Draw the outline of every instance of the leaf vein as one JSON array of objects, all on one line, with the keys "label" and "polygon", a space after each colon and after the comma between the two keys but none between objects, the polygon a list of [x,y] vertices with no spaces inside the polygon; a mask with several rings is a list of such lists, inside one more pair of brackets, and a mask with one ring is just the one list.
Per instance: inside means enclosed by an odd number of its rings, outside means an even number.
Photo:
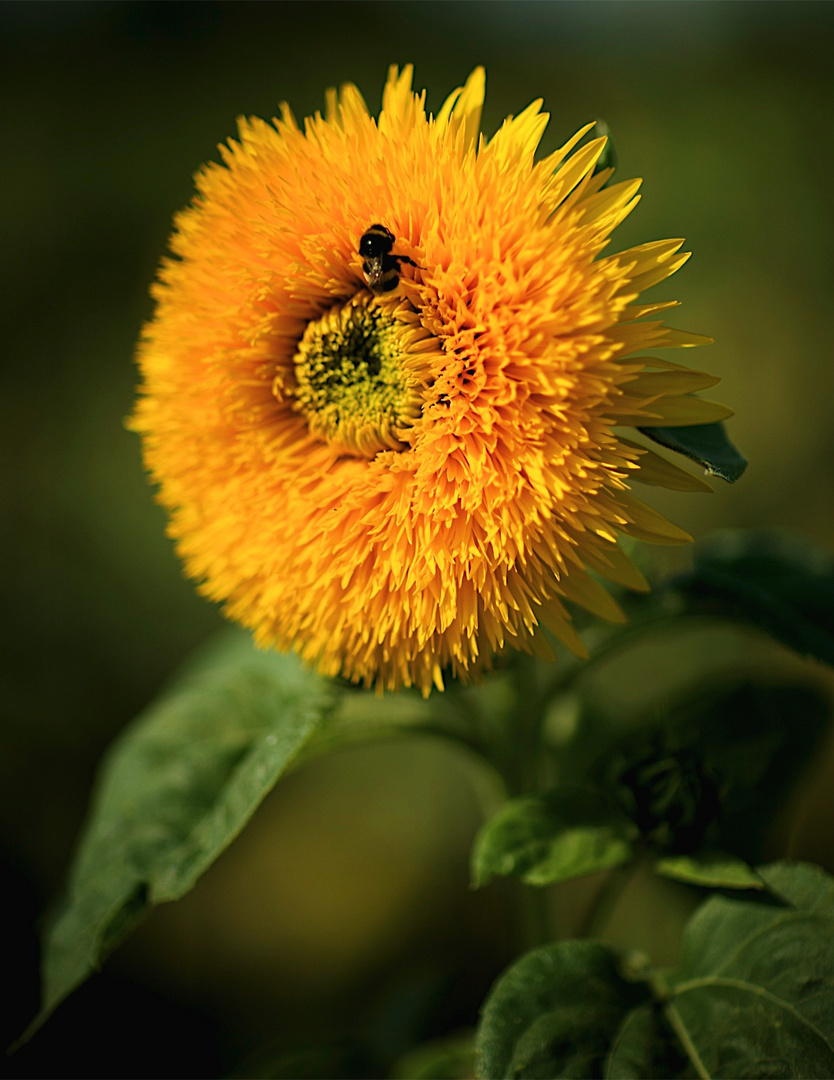
[{"label": "leaf vein", "polygon": [[706,987],[722,986],[740,990],[763,998],[792,1015],[800,1024],[806,1027],[816,1035],[834,1056],[834,1044],[806,1017],[787,1001],[778,997],[764,987],[737,979],[722,977],[709,976],[691,980],[674,987],[674,993],[676,998],[685,993]]}]

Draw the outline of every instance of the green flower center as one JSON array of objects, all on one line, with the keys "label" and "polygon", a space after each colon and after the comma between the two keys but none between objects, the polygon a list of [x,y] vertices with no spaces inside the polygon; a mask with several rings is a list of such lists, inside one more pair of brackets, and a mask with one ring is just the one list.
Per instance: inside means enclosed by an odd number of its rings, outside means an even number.
[{"label": "green flower center", "polygon": [[407,430],[419,415],[421,402],[417,381],[409,361],[414,330],[396,318],[390,307],[382,307],[373,296],[359,294],[343,306],[308,324],[294,359],[296,385],[292,392],[295,399],[295,408],[305,416],[311,432],[345,454],[368,457],[387,449],[403,450],[407,444]]}]

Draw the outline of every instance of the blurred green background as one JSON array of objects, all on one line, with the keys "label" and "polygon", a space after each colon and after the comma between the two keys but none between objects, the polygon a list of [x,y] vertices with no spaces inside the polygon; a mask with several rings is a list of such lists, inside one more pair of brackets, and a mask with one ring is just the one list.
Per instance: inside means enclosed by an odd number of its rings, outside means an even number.
[{"label": "blurred green background", "polygon": [[[686,359],[724,379],[715,395],[738,411],[729,429],[752,463],[742,482],[704,497],[650,492],[648,500],[698,537],[717,527],[780,525],[831,547],[834,438],[829,312],[832,281],[832,146],[834,6],[824,3],[625,2],[275,3],[7,3],[0,5],[0,95],[4,137],[0,186],[5,391],[3,705],[0,800],[7,982],[16,989],[3,1034],[14,1038],[37,1007],[35,926],[59,889],[83,815],[96,762],[116,732],[150,700],[182,658],[224,622],[182,577],[141,467],[137,438],[122,428],[134,392],[133,345],[150,307],[147,293],[175,211],[191,198],[191,174],[233,130],[237,114],[272,116],[286,98],[299,118],[321,107],[325,87],[352,79],[376,111],[388,63],[411,63],[434,111],[477,63],[487,66],[486,132],[541,95],[552,116],[543,149],[554,149],[584,122],[604,116],[615,136],[621,178],[644,177],[644,200],[616,237],[618,246],[683,235],[694,259],[655,295],[685,301],[673,324],[715,337],[716,344]],[[414,1031],[428,1037],[471,1024],[487,986],[510,956],[505,890],[467,891],[467,851],[479,815],[466,760],[427,741],[352,751],[294,774],[266,803],[247,831],[184,902],[160,911],[11,1063],[11,1075],[200,1076],[224,1074],[249,1053],[248,1076],[263,1048],[294,1049],[361,1030],[392,1051]],[[810,777],[792,824],[791,852],[832,868],[830,764]],[[665,679],[693,659],[670,647],[661,661]],[[660,919],[655,895],[641,907],[648,923]],[[765,649],[756,664],[788,663]]]}]

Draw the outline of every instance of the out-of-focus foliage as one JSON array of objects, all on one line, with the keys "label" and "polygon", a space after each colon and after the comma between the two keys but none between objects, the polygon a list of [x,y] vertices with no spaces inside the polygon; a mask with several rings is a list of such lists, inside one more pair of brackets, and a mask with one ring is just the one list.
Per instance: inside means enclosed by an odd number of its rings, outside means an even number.
[{"label": "out-of-focus foliage", "polygon": [[158,904],[180,899],[235,838],[335,702],[332,685],[304,670],[296,657],[255,652],[248,635],[235,631],[219,646],[210,646],[169,693],[160,699],[121,736],[108,753],[62,909],[46,938],[42,1022],[72,989],[96,970],[109,953]]},{"label": "out-of-focus foliage", "polygon": [[689,610],[734,619],[765,631],[803,655],[834,665],[834,557],[789,534],[765,531],[719,533],[697,547],[692,569],[680,576],[672,585],[685,599]]},{"label": "out-of-focus foliage", "polygon": [[[236,114],[272,115],[282,97],[302,116],[321,108],[323,87],[355,79],[371,102],[388,63],[413,61],[432,108],[478,62],[490,70],[484,125],[491,132],[507,112],[541,95],[552,115],[547,152],[589,119],[604,115],[616,137],[619,178],[643,175],[645,199],[619,232],[622,246],[650,237],[686,236],[695,258],[656,299],[684,298],[680,324],[714,336],[709,368],[724,376],[720,397],[738,411],[727,428],[753,464],[740,482],[701,499],[649,492],[652,503],[700,537],[714,527],[779,525],[804,532],[829,549],[834,523],[829,296],[832,271],[831,149],[825,139],[834,98],[830,69],[834,16],[831,5],[784,3],[318,3],[7,3],[0,6],[0,87],[7,151],[0,174],[5,385],[0,408],[9,463],[4,472],[3,724],[0,728],[0,811],[7,924],[7,977],[15,991],[3,1021],[11,1041],[37,1008],[35,935],[20,934],[54,900],[82,820],[96,762],[117,732],[150,701],[182,657],[220,625],[218,614],[183,581],[140,467],[137,440],[122,428],[136,381],[130,358],[173,213],[191,198],[191,173],[233,129]],[[465,861],[477,817],[468,760],[424,742],[352,748],[295,772],[185,900],[161,908],[95,979],[68,1001],[14,1063],[19,1075],[113,1075],[123,1054],[144,1074],[216,1075],[271,1038],[282,1052],[339,1043],[345,1030],[361,1030],[378,1072],[417,1042],[470,1026],[491,979],[511,958],[504,929],[505,881],[469,894]],[[780,650],[715,630],[652,640],[624,665],[615,657],[589,690],[590,705],[611,705],[623,728],[649,721],[647,696],[673,703],[680,687],[740,663],[752,677],[795,678],[798,665]],[[759,822],[749,838],[774,856],[789,850],[834,868],[830,827],[834,766],[821,755],[814,784],[775,831]],[[665,932],[680,894],[654,877],[624,898],[632,933],[649,945]],[[561,886],[553,908],[563,930],[574,929],[589,892],[578,882]],[[568,708],[553,718],[557,735],[577,720]],[[822,686],[824,677],[808,666],[800,673]]]},{"label": "out-of-focus foliage", "polygon": [[652,969],[645,957],[620,953],[596,941],[566,941],[546,946],[525,955],[497,982],[486,1004],[477,1041],[480,1075],[487,1079],[607,1076],[618,1080],[681,1077],[828,1077],[834,1067],[834,908],[834,881],[815,867],[776,863],[759,871],[769,888],[783,900],[779,905],[715,896],[704,903],[685,928],[682,962],[672,973]]}]

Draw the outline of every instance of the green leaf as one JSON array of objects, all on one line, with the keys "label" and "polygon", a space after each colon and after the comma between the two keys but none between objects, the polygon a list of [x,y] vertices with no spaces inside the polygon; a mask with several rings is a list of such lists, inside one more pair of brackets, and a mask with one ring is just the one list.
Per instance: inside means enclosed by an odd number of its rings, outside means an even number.
[{"label": "green leaf", "polygon": [[777,864],[759,870],[768,888],[788,901],[791,907],[766,906],[735,898],[712,897],[695,913],[685,932],[681,964],[669,982],[672,997],[664,1011],[700,1077],[829,1077],[834,1075],[834,880],[813,866]]},{"label": "green leaf", "polygon": [[755,870],[742,860],[728,854],[717,852],[702,851],[689,856],[670,856],[657,860],[654,867],[657,873],[668,878],[703,887],[721,889],[764,889],[764,883]]},{"label": "green leaf", "polygon": [[478,888],[495,876],[514,876],[531,885],[547,885],[608,869],[626,862],[632,855],[631,842],[638,832],[615,802],[602,792],[573,785],[562,785],[540,795],[520,797],[509,801],[480,830],[473,849],[472,876],[474,885]]},{"label": "green leaf", "polygon": [[751,864],[760,861],[768,829],[830,725],[830,702],[811,687],[801,685],[745,682],[733,687],[715,687],[681,706],[676,717],[678,740],[689,742],[719,779],[722,791],[720,815],[708,837],[708,847],[731,852]]},{"label": "green leaf", "polygon": [[646,985],[625,979],[618,955],[606,945],[595,941],[562,941],[527,953],[498,979],[485,1004],[476,1043],[479,1076],[492,1080],[504,1078],[575,1078],[599,1076],[615,1036],[628,1013],[647,999]]},{"label": "green leaf", "polygon": [[730,483],[737,481],[745,472],[748,462],[734,446],[727,435],[723,422],[679,427],[638,427],[641,433],[661,445],[685,456],[701,465],[708,475],[714,475]]},{"label": "green leaf", "polygon": [[527,954],[501,977],[488,998],[476,1044],[482,1077],[605,1077],[626,1080],[678,1077],[723,1078],[821,1078],[834,1076],[834,880],[816,867],[782,863],[758,869],[768,891],[783,903],[765,905],[760,898],[713,896],[698,909],[685,930],[681,963],[676,971],[664,976],[633,955],[626,960],[598,941],[564,941]]},{"label": "green leaf", "polygon": [[392,1080],[471,1080],[475,1078],[475,1052],[473,1044],[473,1036],[471,1032],[465,1035],[434,1040],[404,1055],[397,1063],[392,1073]]},{"label": "green leaf", "polygon": [[615,1036],[606,1062],[604,1075],[607,1080],[647,1080],[651,1078],[674,1078],[692,1076],[688,1061],[668,1028],[658,1005],[644,1004],[629,1013]]},{"label": "green leaf", "polygon": [[794,536],[775,531],[729,531],[719,533],[693,550],[693,570],[674,579],[669,585],[686,599],[690,610],[723,616],[754,625],[801,654],[834,665],[834,560],[829,554]]},{"label": "green leaf", "polygon": [[157,904],[181,898],[237,835],[332,705],[332,686],[305,670],[296,657],[256,651],[247,636],[235,631],[205,650],[177,684],[119,735],[100,768],[97,790],[73,865],[63,906],[48,932],[45,944],[43,1009],[29,1033],[42,1023],[62,1000],[100,965],[107,954]]},{"label": "green leaf", "polygon": [[[830,703],[820,693],[804,685],[745,682],[691,687],[681,698],[664,704],[662,723],[657,722],[656,709],[624,736],[596,721],[596,744],[602,748],[597,761],[587,767],[588,781],[614,795],[639,827],[645,841],[658,854],[688,854],[701,848],[729,852],[751,864],[760,860],[768,829],[830,723]],[[582,769],[575,756],[565,764],[581,777]],[[581,726],[576,741],[590,737]]]}]

